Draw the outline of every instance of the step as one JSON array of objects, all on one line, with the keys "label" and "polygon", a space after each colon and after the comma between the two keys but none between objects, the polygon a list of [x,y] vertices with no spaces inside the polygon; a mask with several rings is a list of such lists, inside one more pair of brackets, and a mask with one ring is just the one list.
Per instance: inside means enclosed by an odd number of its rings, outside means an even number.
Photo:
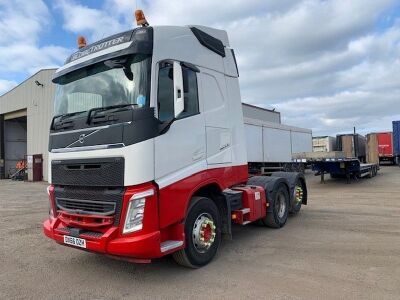
[{"label": "step", "polygon": [[241,224],[244,225],[246,225],[252,222],[250,221],[245,221]]},{"label": "step", "polygon": [[173,240],[168,240],[161,243],[161,252],[163,252],[163,253],[171,250],[182,246],[183,245],[183,241]]}]

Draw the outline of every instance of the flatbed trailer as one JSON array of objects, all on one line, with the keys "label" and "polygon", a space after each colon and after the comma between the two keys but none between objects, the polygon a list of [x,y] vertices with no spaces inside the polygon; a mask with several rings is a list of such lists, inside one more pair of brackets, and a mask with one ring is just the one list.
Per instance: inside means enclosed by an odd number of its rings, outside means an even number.
[{"label": "flatbed trailer", "polygon": [[311,161],[312,169],[315,173],[316,176],[321,176],[321,183],[325,183],[324,175],[328,173],[330,174],[331,178],[346,178],[348,184],[351,182],[351,178],[358,180],[359,178],[366,177],[371,178],[377,175],[379,168],[379,164],[375,164],[369,163],[365,164],[360,162],[358,158],[336,158],[332,159],[317,160]]}]

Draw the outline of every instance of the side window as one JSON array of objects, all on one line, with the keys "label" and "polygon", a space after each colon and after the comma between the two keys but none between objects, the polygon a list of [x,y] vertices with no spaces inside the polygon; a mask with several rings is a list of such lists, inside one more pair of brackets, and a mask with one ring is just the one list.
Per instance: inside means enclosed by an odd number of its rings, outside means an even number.
[{"label": "side window", "polygon": [[199,113],[198,89],[196,72],[186,67],[182,67],[183,80],[184,90],[184,100],[185,108],[179,118],[182,118],[194,115]]},{"label": "side window", "polygon": [[[173,72],[173,63],[162,63],[159,70],[158,87],[158,95],[157,99],[158,105],[158,117],[161,122],[173,120],[174,116],[174,95]],[[182,67],[183,82],[184,90],[184,111],[177,117],[179,119],[191,116],[199,113],[198,89],[196,72],[186,67]]]},{"label": "side window", "polygon": [[174,118],[174,96],[173,73],[173,65],[169,63],[165,63],[160,66],[158,82],[158,93],[157,97],[158,107],[158,117],[161,122],[168,121]]}]

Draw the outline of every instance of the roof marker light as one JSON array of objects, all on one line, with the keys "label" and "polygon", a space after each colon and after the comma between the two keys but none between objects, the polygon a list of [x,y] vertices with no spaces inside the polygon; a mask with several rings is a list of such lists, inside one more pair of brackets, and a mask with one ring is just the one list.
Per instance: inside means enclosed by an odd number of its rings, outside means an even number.
[{"label": "roof marker light", "polygon": [[146,27],[149,26],[149,23],[148,23],[142,10],[141,9],[137,9],[135,12],[135,18],[138,26]]},{"label": "roof marker light", "polygon": [[86,46],[87,45],[86,40],[84,36],[78,36],[77,42],[78,44],[78,48],[80,49]]}]

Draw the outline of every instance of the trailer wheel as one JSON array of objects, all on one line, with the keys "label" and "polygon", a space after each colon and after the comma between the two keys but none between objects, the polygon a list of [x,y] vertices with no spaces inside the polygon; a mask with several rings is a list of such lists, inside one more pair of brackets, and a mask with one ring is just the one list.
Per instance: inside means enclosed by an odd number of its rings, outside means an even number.
[{"label": "trailer wheel", "polygon": [[217,207],[211,199],[204,197],[194,197],[188,211],[185,223],[185,248],[174,253],[173,257],[177,263],[186,267],[195,268],[201,267],[209,263],[215,257],[221,241],[221,218]]},{"label": "trailer wheel", "polygon": [[378,167],[376,166],[374,166],[373,169],[373,176],[375,177],[377,175],[378,171]]},{"label": "trailer wheel", "polygon": [[284,226],[286,222],[288,217],[289,207],[289,194],[287,189],[284,184],[279,184],[276,191],[273,195],[272,199],[270,199],[269,204],[272,209],[272,212],[267,212],[267,216],[261,220],[267,226],[273,228],[279,228]]}]

